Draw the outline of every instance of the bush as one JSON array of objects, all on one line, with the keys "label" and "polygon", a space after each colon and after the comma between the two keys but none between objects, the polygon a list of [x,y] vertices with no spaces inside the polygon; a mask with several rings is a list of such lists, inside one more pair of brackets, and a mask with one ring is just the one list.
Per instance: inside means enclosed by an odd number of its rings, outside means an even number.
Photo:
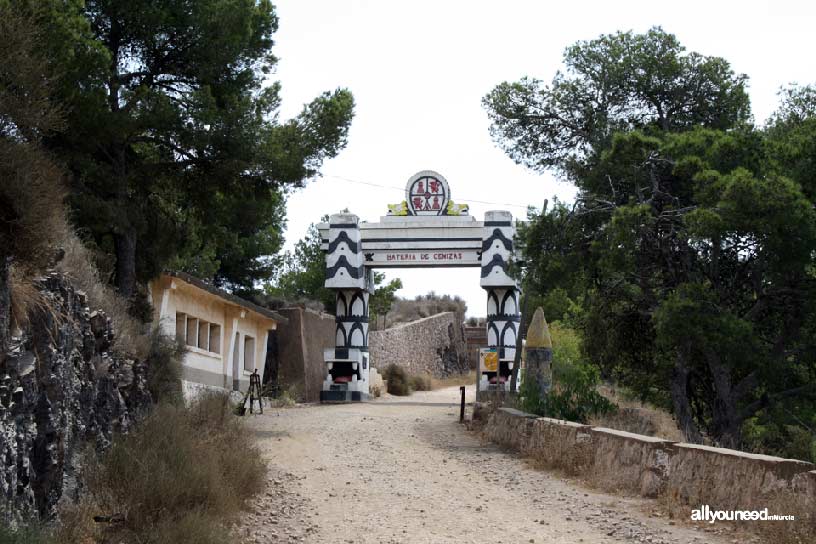
[{"label": "bush", "polygon": [[162,404],[133,432],[116,440],[111,448],[89,472],[89,499],[95,503],[98,514],[122,517],[122,522],[110,524],[104,531],[105,540],[129,543],[160,544],[213,543],[229,542],[228,537],[222,527],[224,519],[238,514],[245,499],[260,491],[265,483],[265,466],[250,434],[233,414],[230,401],[225,394],[205,393],[188,408],[178,405]]},{"label": "bush", "polygon": [[149,350],[146,361],[147,369],[147,385],[154,402],[161,402],[171,404],[179,404],[183,400],[181,384],[182,372],[182,360],[186,349],[183,344],[171,337],[162,334],[156,327],[151,334]]},{"label": "bush", "polygon": [[410,376],[410,380],[411,388],[415,391],[430,391],[432,388],[432,381],[430,376],[426,374],[417,374]]},{"label": "bush", "polygon": [[400,396],[406,396],[412,393],[411,381],[408,374],[404,368],[398,365],[392,363],[385,368],[383,372],[383,379],[387,381],[387,392],[390,394]]},{"label": "bush", "polygon": [[615,406],[597,391],[600,380],[599,370],[581,357],[580,338],[575,330],[554,323],[550,326],[553,348],[553,381],[551,390],[548,396],[542,399],[532,380],[523,380],[520,389],[520,408],[525,411],[544,416],[585,423],[594,415],[610,413],[615,410]]},{"label": "bush", "polygon": [[113,323],[115,335],[113,345],[115,351],[140,359],[146,358],[151,348],[151,342],[144,325],[130,314],[128,300],[118,295],[103,279],[95,263],[94,254],[82,241],[71,228],[67,227],[59,234],[60,238],[59,244],[65,252],[63,258],[56,264],[56,270],[71,278],[74,287],[85,292],[91,308],[102,308]]}]

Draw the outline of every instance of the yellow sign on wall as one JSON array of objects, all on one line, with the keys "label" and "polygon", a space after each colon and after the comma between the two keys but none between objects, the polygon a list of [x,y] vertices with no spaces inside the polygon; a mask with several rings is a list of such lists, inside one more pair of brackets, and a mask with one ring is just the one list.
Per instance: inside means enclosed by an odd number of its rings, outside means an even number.
[{"label": "yellow sign on wall", "polygon": [[483,348],[480,351],[479,363],[480,365],[480,372],[498,372],[498,362],[499,364],[497,349]]}]

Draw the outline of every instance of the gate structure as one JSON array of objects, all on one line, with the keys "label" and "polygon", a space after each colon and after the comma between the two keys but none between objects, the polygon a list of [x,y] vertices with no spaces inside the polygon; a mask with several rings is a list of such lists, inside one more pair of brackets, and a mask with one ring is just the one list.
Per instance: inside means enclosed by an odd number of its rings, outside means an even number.
[{"label": "gate structure", "polygon": [[481,267],[481,287],[487,291],[487,335],[489,348],[495,349],[499,367],[488,370],[480,368],[478,386],[480,390],[509,388],[509,376],[512,370],[520,318],[519,285],[507,272],[514,253],[513,242],[515,231],[511,213],[504,211],[487,211],[483,222],[468,215],[468,205],[457,205],[450,199],[450,188],[444,177],[434,171],[420,171],[407,181],[404,202],[389,206],[388,214],[376,223],[361,222],[354,214],[332,214],[329,223],[318,224],[326,259],[326,287],[336,291],[336,320],[335,347],[323,350],[327,371],[321,394],[321,402],[359,401],[368,398],[370,361],[368,352],[369,296],[374,290],[372,270],[376,268],[457,267]]}]

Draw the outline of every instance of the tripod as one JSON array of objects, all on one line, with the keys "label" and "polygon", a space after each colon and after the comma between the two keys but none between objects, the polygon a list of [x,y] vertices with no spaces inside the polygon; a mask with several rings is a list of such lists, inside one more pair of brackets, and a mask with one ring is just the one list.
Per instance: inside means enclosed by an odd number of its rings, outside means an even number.
[{"label": "tripod", "polygon": [[249,407],[250,413],[253,413],[253,406],[255,401],[257,400],[259,407],[259,413],[263,415],[263,406],[260,376],[256,368],[250,376],[250,384],[248,392],[250,406]]}]

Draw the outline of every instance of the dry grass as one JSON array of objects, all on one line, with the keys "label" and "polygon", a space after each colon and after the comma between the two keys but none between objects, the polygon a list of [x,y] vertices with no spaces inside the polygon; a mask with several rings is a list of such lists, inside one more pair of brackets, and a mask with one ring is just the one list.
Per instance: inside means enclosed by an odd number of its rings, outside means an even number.
[{"label": "dry grass", "polygon": [[591,417],[588,423],[593,426],[604,427],[680,442],[685,441],[685,437],[678,427],[675,420],[668,412],[652,406],[625,398],[618,389],[607,386],[601,386],[598,391],[605,397],[617,405],[619,409],[614,412]]},{"label": "dry grass", "polygon": [[55,317],[59,315],[55,308],[52,308],[48,301],[34,283],[32,277],[21,272],[18,267],[12,266],[9,277],[9,288],[11,303],[10,311],[12,328],[24,329],[29,326],[32,312],[39,311],[51,310]]},{"label": "dry grass", "polygon": [[458,317],[457,322],[464,322],[464,316],[467,310],[465,302],[457,296],[442,295],[440,296],[430,293],[423,296],[419,296],[412,300],[398,298],[393,304],[391,309],[387,315],[387,323],[388,327],[411,322],[445,312],[455,312]]},{"label": "dry grass", "polygon": [[415,391],[428,391],[432,390],[432,379],[430,375],[426,374],[415,374],[410,376],[410,380],[411,388]]},{"label": "dry grass", "polygon": [[[116,440],[110,450],[89,471],[88,490],[82,503],[68,509],[56,536],[57,542],[114,542],[128,544],[220,544],[232,541],[224,527],[224,521],[239,514],[245,499],[261,491],[265,481],[265,466],[251,436],[233,412],[227,395],[211,393],[203,395],[189,406],[159,405],[137,430]],[[118,520],[110,523],[92,523],[93,516],[105,516]]]},{"label": "dry grass", "polygon": [[387,392],[392,395],[403,396],[411,395],[412,390],[410,377],[407,372],[403,367],[392,363],[385,368],[382,373],[383,378],[387,383]]},{"label": "dry grass", "polygon": [[476,384],[477,379],[475,370],[471,370],[467,373],[463,374],[455,374],[442,378],[431,378],[432,386],[433,390],[457,386],[471,386]]},{"label": "dry grass", "polygon": [[762,522],[759,526],[759,532],[767,542],[777,544],[810,544],[816,541],[816,511],[813,502],[809,505],[803,504],[801,495],[797,497],[790,493],[781,492],[759,508],[767,507],[770,514],[791,515],[795,516],[795,521],[772,521]]},{"label": "dry grass", "polygon": [[114,327],[114,349],[126,355],[141,359],[145,358],[150,351],[150,338],[143,323],[129,314],[129,305],[127,300],[121,297],[100,278],[91,252],[67,224],[60,234],[59,243],[64,251],[64,256],[55,268],[71,279],[74,287],[86,293],[91,309],[100,308],[106,312]]}]

